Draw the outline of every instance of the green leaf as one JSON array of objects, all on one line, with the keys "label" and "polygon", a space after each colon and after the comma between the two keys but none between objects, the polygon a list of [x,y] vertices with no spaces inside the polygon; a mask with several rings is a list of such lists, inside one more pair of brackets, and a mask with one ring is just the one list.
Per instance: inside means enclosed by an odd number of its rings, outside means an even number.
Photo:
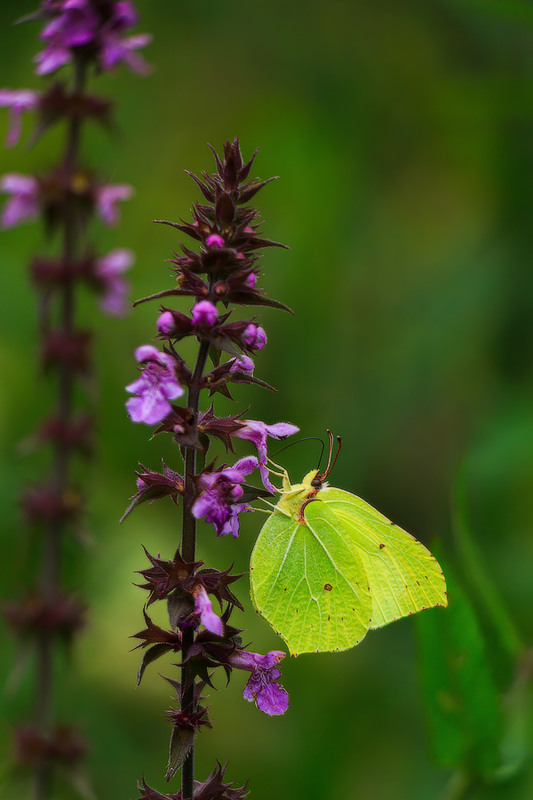
[{"label": "green leaf", "polygon": [[501,762],[500,751],[502,725],[498,693],[490,670],[486,646],[473,608],[467,596],[455,578],[449,566],[446,566],[449,596],[449,606],[446,614],[439,614],[432,611],[417,618],[415,627],[417,634],[422,693],[433,751],[436,759],[442,766],[460,768],[471,774],[487,777],[495,774]]},{"label": "green leaf", "polygon": [[186,728],[175,724],[171,735],[169,751],[169,758],[166,775],[166,780],[170,781],[177,771],[182,765],[194,742],[194,730],[191,728]]},{"label": "green leaf", "polygon": [[464,466],[459,471],[456,482],[454,501],[452,509],[455,539],[463,570],[469,586],[475,594],[476,605],[482,612],[482,620],[489,627],[491,642],[491,655],[494,661],[498,660],[503,664],[506,680],[510,680],[514,671],[517,659],[524,650],[524,645],[513,621],[508,613],[495,585],[487,573],[480,550],[472,533],[468,512],[466,470]]}]

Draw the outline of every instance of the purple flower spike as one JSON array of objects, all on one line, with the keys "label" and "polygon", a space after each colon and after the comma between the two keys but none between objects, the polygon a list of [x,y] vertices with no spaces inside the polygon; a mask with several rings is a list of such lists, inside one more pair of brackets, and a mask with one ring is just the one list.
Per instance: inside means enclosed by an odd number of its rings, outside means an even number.
[{"label": "purple flower spike", "polygon": [[120,219],[116,203],[120,201],[128,200],[133,195],[133,189],[130,185],[121,184],[119,185],[106,185],[99,187],[96,191],[96,208],[104,224],[111,226],[116,224]]},{"label": "purple flower spike", "polygon": [[217,536],[231,534],[237,538],[239,530],[239,513],[248,510],[248,505],[238,502],[243,493],[242,484],[246,476],[259,466],[256,457],[250,456],[239,460],[234,466],[225,468],[218,472],[206,472],[199,476],[198,483],[201,493],[192,507],[193,516],[198,519],[205,518],[206,522],[214,525]]},{"label": "purple flower spike", "polygon": [[127,310],[127,296],[128,284],[122,274],[131,267],[134,261],[133,251],[126,249],[116,249],[111,251],[105,256],[96,260],[95,265],[95,272],[104,292],[100,299],[100,308],[105,313],[116,316],[123,316]]},{"label": "purple flower spike", "polygon": [[193,589],[195,612],[199,614],[201,623],[205,628],[211,632],[221,636],[223,635],[224,627],[223,623],[219,616],[213,611],[211,602],[207,593],[203,585],[199,584]]},{"label": "purple flower spike", "polygon": [[266,333],[263,328],[252,323],[250,323],[243,333],[243,341],[250,350],[261,350],[265,345],[267,340]]},{"label": "purple flower spike", "polygon": [[65,0],[59,12],[54,8],[55,15],[41,33],[39,37],[48,43],[45,49],[34,58],[38,65],[36,74],[43,75],[54,71],[70,61],[72,57],[71,48],[83,46],[93,41],[97,35],[99,24],[99,18],[88,0]]},{"label": "purple flower spike", "polygon": [[5,143],[6,147],[11,147],[17,144],[20,139],[21,131],[21,118],[23,113],[27,111],[32,110],[36,107],[39,97],[38,93],[28,90],[13,90],[5,89],[0,91],[0,107],[9,108],[10,114],[9,128]]},{"label": "purple flower spike", "polygon": [[217,234],[212,234],[206,239],[206,243],[207,247],[222,248],[226,245],[223,238]]},{"label": "purple flower spike", "polygon": [[135,356],[138,362],[146,364],[144,370],[138,379],[126,387],[127,391],[138,396],[128,400],[126,404],[129,415],[133,422],[140,422],[150,425],[156,424],[162,421],[172,409],[168,401],[181,396],[184,392],[183,388],[177,382],[174,371],[174,361],[172,356],[161,352],[151,345],[146,345],[138,348],[135,352]]},{"label": "purple flower spike", "polygon": [[283,439],[299,431],[297,426],[287,423],[280,423],[269,425],[257,420],[244,420],[244,426],[233,434],[237,438],[245,439],[253,442],[257,449],[259,462],[259,468],[263,483],[266,489],[272,492],[276,491],[269,479],[269,475],[267,467],[267,436],[277,439]]},{"label": "purple flower spike", "polygon": [[0,191],[11,196],[5,204],[1,219],[3,229],[11,228],[21,222],[35,219],[39,213],[39,203],[38,198],[39,184],[36,178],[15,173],[8,173],[1,178],[0,185]]},{"label": "purple flower spike", "polygon": [[251,674],[243,692],[243,697],[250,702],[255,702],[258,709],[271,716],[284,714],[289,705],[289,697],[286,691],[276,680],[282,675],[277,665],[286,654],[281,651],[270,651],[266,656],[237,649],[228,657],[229,664],[236,668],[250,670]]},{"label": "purple flower spike", "polygon": [[218,314],[215,306],[210,302],[206,300],[202,300],[195,305],[192,310],[192,321],[194,326],[203,327],[212,327],[217,320]]}]

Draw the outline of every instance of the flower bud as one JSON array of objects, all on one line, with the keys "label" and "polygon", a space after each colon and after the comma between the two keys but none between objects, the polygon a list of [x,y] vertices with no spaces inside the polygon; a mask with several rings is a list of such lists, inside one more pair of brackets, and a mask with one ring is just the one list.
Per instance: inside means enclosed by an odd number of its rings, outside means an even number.
[{"label": "flower bud", "polygon": [[216,234],[212,234],[207,238],[206,243],[207,247],[212,247],[221,248],[225,246],[225,243],[222,237]]},{"label": "flower bud", "polygon": [[266,339],[266,334],[263,328],[252,323],[250,323],[244,331],[243,334],[243,341],[249,350],[261,350],[265,346],[267,338]]},{"label": "flower bud", "polygon": [[195,305],[192,310],[192,321],[194,326],[203,327],[212,327],[216,322],[218,315],[216,308],[212,303],[204,299]]}]

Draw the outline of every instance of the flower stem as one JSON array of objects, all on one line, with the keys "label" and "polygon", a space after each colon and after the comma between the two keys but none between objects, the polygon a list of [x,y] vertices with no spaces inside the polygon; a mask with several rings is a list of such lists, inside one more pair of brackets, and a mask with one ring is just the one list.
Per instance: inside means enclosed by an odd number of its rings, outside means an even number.
[{"label": "flower stem", "polygon": [[[196,520],[192,513],[191,508],[195,494],[194,477],[196,470],[196,449],[192,447],[184,447],[185,490],[183,499],[182,524],[182,556],[185,561],[191,562],[195,561],[196,529]],[[209,350],[209,343],[203,339],[200,345],[188,395],[188,405],[191,410],[194,421],[194,434],[196,436],[199,408],[200,382],[205,366]],[[182,766],[182,800],[192,800],[194,789],[194,742]],[[182,677],[181,710],[194,711],[194,682],[188,680],[187,664],[183,664],[182,669]],[[194,630],[184,631],[183,637],[182,650],[183,659],[186,659],[187,653],[194,640]]]},{"label": "flower stem", "polygon": [[[53,642],[49,632],[43,629],[38,636],[37,648],[35,716],[36,729],[43,735],[50,735],[53,727]],[[40,578],[40,590],[43,601],[52,601],[59,591],[61,555],[61,548],[64,526],[63,522],[51,520],[45,533]],[[65,204],[63,226],[62,261],[66,270],[71,269],[79,248],[79,226],[76,212],[71,204]],[[68,362],[60,365],[58,384],[58,417],[67,424],[72,416],[74,375]],[[54,488],[58,495],[64,498],[68,489],[69,459],[70,451],[62,442],[57,442],[54,449],[52,474]],[[68,122],[64,162],[64,169],[70,180],[78,164],[81,133],[80,118],[74,115]],[[71,337],[74,331],[75,302],[73,281],[69,275],[63,284],[60,302],[60,320],[61,332],[67,337]],[[36,768],[34,794],[35,800],[44,800],[51,795],[51,766],[45,761]],[[73,89],[76,93],[83,91],[86,75],[85,61],[79,58],[75,62]]]}]

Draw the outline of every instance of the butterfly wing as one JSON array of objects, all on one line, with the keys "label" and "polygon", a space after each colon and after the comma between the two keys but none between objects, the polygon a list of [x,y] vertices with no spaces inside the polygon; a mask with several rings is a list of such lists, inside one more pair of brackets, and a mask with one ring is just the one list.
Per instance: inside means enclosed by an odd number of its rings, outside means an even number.
[{"label": "butterfly wing", "polygon": [[359,551],[369,583],[373,607],[370,628],[378,628],[400,618],[430,607],[447,605],[446,585],[443,573],[436,559],[419,541],[393,523],[366,502],[352,494],[338,489],[328,487],[319,492],[319,497],[337,517]]},{"label": "butterfly wing", "polygon": [[250,575],[252,600],[256,609],[286,642],[292,655],[303,653],[344,650],[356,645],[365,635],[369,627],[372,610],[371,600],[362,558],[335,515],[324,503],[314,501],[305,506],[305,522],[300,522],[277,511],[272,514],[263,526],[252,553]]}]

